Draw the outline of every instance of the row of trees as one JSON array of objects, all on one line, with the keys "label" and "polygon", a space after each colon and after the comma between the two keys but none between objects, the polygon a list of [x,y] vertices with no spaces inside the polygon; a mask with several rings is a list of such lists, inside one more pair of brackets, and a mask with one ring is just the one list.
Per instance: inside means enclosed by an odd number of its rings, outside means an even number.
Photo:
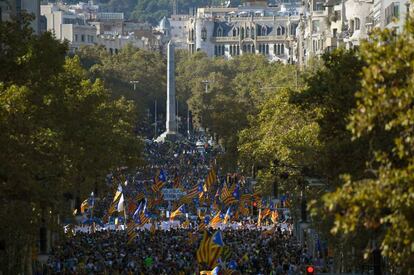
[{"label": "row of trees", "polygon": [[200,52],[194,55],[181,58],[177,67],[177,86],[179,100],[188,102],[193,115],[195,125],[207,128],[224,147],[226,151],[221,160],[222,167],[227,170],[235,171],[238,164],[238,150],[239,138],[238,133],[249,125],[250,116],[257,114],[261,107],[266,101],[270,94],[274,93],[273,87],[295,87],[298,83],[295,67],[277,63],[271,64],[262,55],[244,55],[228,61],[219,58],[211,59],[204,54]]},{"label": "row of trees", "polygon": [[31,259],[31,254],[38,250],[39,229],[52,227],[71,215],[70,199],[85,199],[92,190],[104,190],[104,175],[121,167],[135,168],[141,161],[142,143],[133,132],[136,118],[135,105],[121,96],[115,100],[100,79],[91,80],[82,66],[78,57],[71,58],[67,57],[67,44],[56,41],[50,33],[34,36],[28,24],[29,18],[16,22],[0,22],[0,199],[1,203],[0,216],[1,268],[5,274],[24,272]]},{"label": "row of trees", "polygon": [[[226,150],[224,165],[231,169],[239,165],[247,172],[253,166],[260,169],[258,174],[262,192],[270,194],[274,189],[275,181],[280,189],[291,192],[294,200],[299,201],[298,194],[304,190],[312,199],[313,219],[315,226],[336,244],[343,260],[351,266],[362,264],[363,258],[369,257],[371,249],[380,249],[388,261],[393,272],[408,274],[414,271],[414,191],[412,173],[414,165],[414,106],[413,82],[414,52],[412,45],[414,30],[414,20],[409,18],[404,32],[399,35],[387,30],[374,32],[368,42],[363,42],[359,50],[349,50],[339,49],[322,57],[321,64],[317,62],[298,74],[294,66],[266,62],[265,57],[247,55],[227,61],[220,59],[209,59],[201,53],[182,59],[178,68],[178,81],[180,96],[187,99],[198,123],[216,135]],[[309,177],[322,179],[327,185],[322,190],[310,189],[304,184]],[[207,94],[202,80],[210,81]]]},{"label": "row of trees", "polygon": [[[80,58],[82,66],[88,71],[88,76],[92,79],[99,79],[103,80],[107,88],[111,89],[111,94],[113,98],[125,97],[127,99],[134,101],[137,107],[137,114],[138,118],[136,126],[136,132],[144,136],[153,137],[154,132],[150,126],[154,122],[155,106],[154,102],[157,101],[158,105],[157,114],[165,114],[166,78],[166,60],[160,53],[146,51],[134,48],[130,45],[122,49],[117,55],[111,55],[103,46],[87,47],[81,48],[76,54]],[[135,90],[134,86],[131,81],[135,82]]]},{"label": "row of trees", "polygon": [[[205,127],[227,151],[219,161],[225,170],[242,169],[246,175],[253,166],[258,172],[259,186],[264,194],[274,193],[276,185],[283,192],[290,191],[294,201],[299,202],[298,194],[304,189],[312,199],[313,223],[340,248],[336,250],[349,255],[353,266],[362,258],[365,249],[378,246],[398,273],[412,272],[414,236],[413,192],[411,170],[413,166],[413,77],[414,55],[412,47],[414,24],[410,18],[403,34],[396,36],[387,31],[374,32],[369,43],[363,43],[359,51],[338,50],[323,56],[322,61],[313,63],[305,70],[299,72],[295,66],[269,62],[261,55],[244,55],[227,61],[219,58],[211,59],[199,52],[191,56],[179,51],[177,61],[177,95],[181,113],[190,107],[195,125]],[[165,103],[166,63],[161,55],[127,47],[116,55],[110,55],[102,47],[84,48],[73,58],[66,57],[67,46],[53,39],[49,33],[34,37],[24,20],[23,25],[10,22],[0,24],[0,141],[1,217],[4,224],[0,231],[6,249],[1,266],[5,271],[18,270],[22,267],[21,254],[28,256],[40,227],[49,223],[54,224],[67,213],[66,198],[84,197],[103,183],[102,176],[123,166],[134,167],[140,162],[141,143],[133,131],[143,134],[150,122],[145,120],[145,109],[151,109],[153,100]],[[306,189],[305,177],[318,177],[327,183],[325,190]],[[140,81],[134,91],[130,81]],[[143,126],[137,128],[137,115]]]}]

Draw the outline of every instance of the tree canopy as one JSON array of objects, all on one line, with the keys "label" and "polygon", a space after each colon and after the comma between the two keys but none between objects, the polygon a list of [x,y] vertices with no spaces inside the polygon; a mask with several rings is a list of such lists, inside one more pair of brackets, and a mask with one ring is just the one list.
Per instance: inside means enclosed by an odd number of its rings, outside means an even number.
[{"label": "tree canopy", "polygon": [[135,108],[132,102],[122,98],[112,99],[110,91],[105,88],[101,80],[90,80],[87,73],[81,66],[79,59],[66,57],[67,45],[54,39],[49,32],[38,36],[32,35],[28,24],[29,20],[24,18],[21,22],[0,22],[0,110],[0,200],[2,204],[0,215],[3,225],[0,230],[2,240],[6,245],[6,253],[1,266],[5,273],[14,273],[22,269],[22,264],[30,254],[31,244],[35,241],[39,228],[48,225],[52,226],[65,217],[70,217],[67,198],[85,198],[91,191],[104,190],[104,176],[111,171],[115,171],[121,166],[134,168],[140,163],[142,147],[140,139],[134,134]]}]

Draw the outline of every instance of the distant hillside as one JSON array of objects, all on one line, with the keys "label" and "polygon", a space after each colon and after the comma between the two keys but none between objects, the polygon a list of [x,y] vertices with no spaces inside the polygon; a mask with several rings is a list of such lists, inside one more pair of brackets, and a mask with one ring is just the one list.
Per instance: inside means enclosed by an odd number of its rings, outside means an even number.
[{"label": "distant hillside", "polygon": [[[155,25],[156,25],[163,16],[169,16],[172,12],[172,0],[104,0],[100,0],[100,5],[104,11],[121,12],[125,13],[126,18],[131,19],[136,19],[142,21],[147,21]],[[178,13],[188,13],[190,7],[201,7],[211,5],[219,5],[226,0],[177,0]],[[240,0],[233,0],[232,2],[236,5],[240,3]]]},{"label": "distant hillside", "polygon": [[[102,11],[113,12],[122,12],[125,14],[125,18],[130,19],[134,19],[142,21],[147,21],[154,25],[158,24],[158,23],[163,16],[169,16],[172,12],[172,0],[94,0],[94,2],[100,5]],[[178,13],[188,13],[190,7],[201,7],[213,5],[220,5],[225,2],[228,2],[225,0],[177,0]],[[62,2],[69,4],[75,4],[79,2],[79,0],[63,0]],[[238,5],[244,0],[232,0],[232,5]],[[57,0],[49,0],[49,2],[57,2]],[[87,0],[82,0],[83,2],[87,2]]]}]

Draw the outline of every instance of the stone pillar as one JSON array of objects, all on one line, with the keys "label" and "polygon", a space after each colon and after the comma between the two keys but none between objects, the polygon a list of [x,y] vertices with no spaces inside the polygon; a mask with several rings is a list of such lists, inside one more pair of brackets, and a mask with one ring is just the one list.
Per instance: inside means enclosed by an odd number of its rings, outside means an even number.
[{"label": "stone pillar", "polygon": [[166,129],[167,134],[171,132],[176,132],[177,127],[176,114],[176,110],[175,87],[175,66],[174,47],[173,43],[170,41],[167,48],[167,106]]},{"label": "stone pillar", "polygon": [[175,86],[175,67],[174,48],[174,44],[170,41],[167,47],[167,104],[166,109],[167,107],[166,114],[166,131],[159,136],[156,140],[156,142],[165,142],[166,140],[175,141],[182,138],[177,131],[176,109]]}]

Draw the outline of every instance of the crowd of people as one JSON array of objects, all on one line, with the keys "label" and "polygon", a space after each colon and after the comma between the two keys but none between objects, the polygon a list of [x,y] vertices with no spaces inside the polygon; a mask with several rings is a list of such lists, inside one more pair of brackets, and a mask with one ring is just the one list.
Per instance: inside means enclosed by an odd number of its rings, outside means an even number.
[{"label": "crowd of people", "polygon": [[[124,226],[109,227],[103,226],[98,230],[72,230],[73,235],[65,239],[58,245],[53,248],[53,252],[48,261],[47,268],[42,274],[198,274],[204,268],[197,262],[196,253],[203,234],[199,227],[200,220],[189,220],[187,215],[188,224],[184,226],[185,222],[179,223],[177,227],[162,228],[160,216],[151,219],[155,228],[141,227],[135,229],[137,233],[132,242]],[[268,221],[262,226],[256,226],[257,218],[252,216],[242,221],[232,220],[229,225],[214,230],[222,230],[224,245],[222,254],[217,264],[222,269],[232,270],[233,274],[301,274],[304,265],[308,264],[311,260],[305,248],[300,247],[293,236],[291,226],[282,213],[279,219],[284,225]],[[165,188],[173,188],[179,178],[181,188],[188,189],[198,183],[204,181],[214,163],[215,151],[210,148],[206,151],[200,150],[193,143],[158,143],[148,142],[145,149],[145,166],[134,174],[127,175],[122,188],[126,197],[133,198],[140,193],[147,195],[154,183],[154,176],[162,170],[166,175]],[[105,216],[114,195],[109,193],[95,202],[94,214],[99,217]],[[217,185],[226,180],[218,169]],[[156,208],[172,206],[166,202],[161,200]],[[243,186],[241,193],[252,192],[247,185]],[[109,183],[114,184],[114,178],[109,176]],[[193,205],[190,211],[197,210]],[[207,230],[213,230],[210,226]]]},{"label": "crowd of people", "polygon": [[[139,231],[137,236],[132,244],[127,244],[128,237],[125,231],[106,230],[97,232],[93,234],[85,233],[79,233],[72,237],[67,239],[54,249],[53,255],[48,262],[48,274],[56,273],[99,274],[199,274],[200,268],[195,257],[202,235],[192,229],[177,228],[168,230],[157,230],[153,232],[146,230]],[[236,272],[243,274],[300,274],[306,264],[311,260],[305,249],[299,246],[289,230],[282,231],[279,226],[271,234],[262,230],[242,228],[223,230],[223,239],[225,246],[225,251],[221,265],[225,268],[232,268]]]}]

